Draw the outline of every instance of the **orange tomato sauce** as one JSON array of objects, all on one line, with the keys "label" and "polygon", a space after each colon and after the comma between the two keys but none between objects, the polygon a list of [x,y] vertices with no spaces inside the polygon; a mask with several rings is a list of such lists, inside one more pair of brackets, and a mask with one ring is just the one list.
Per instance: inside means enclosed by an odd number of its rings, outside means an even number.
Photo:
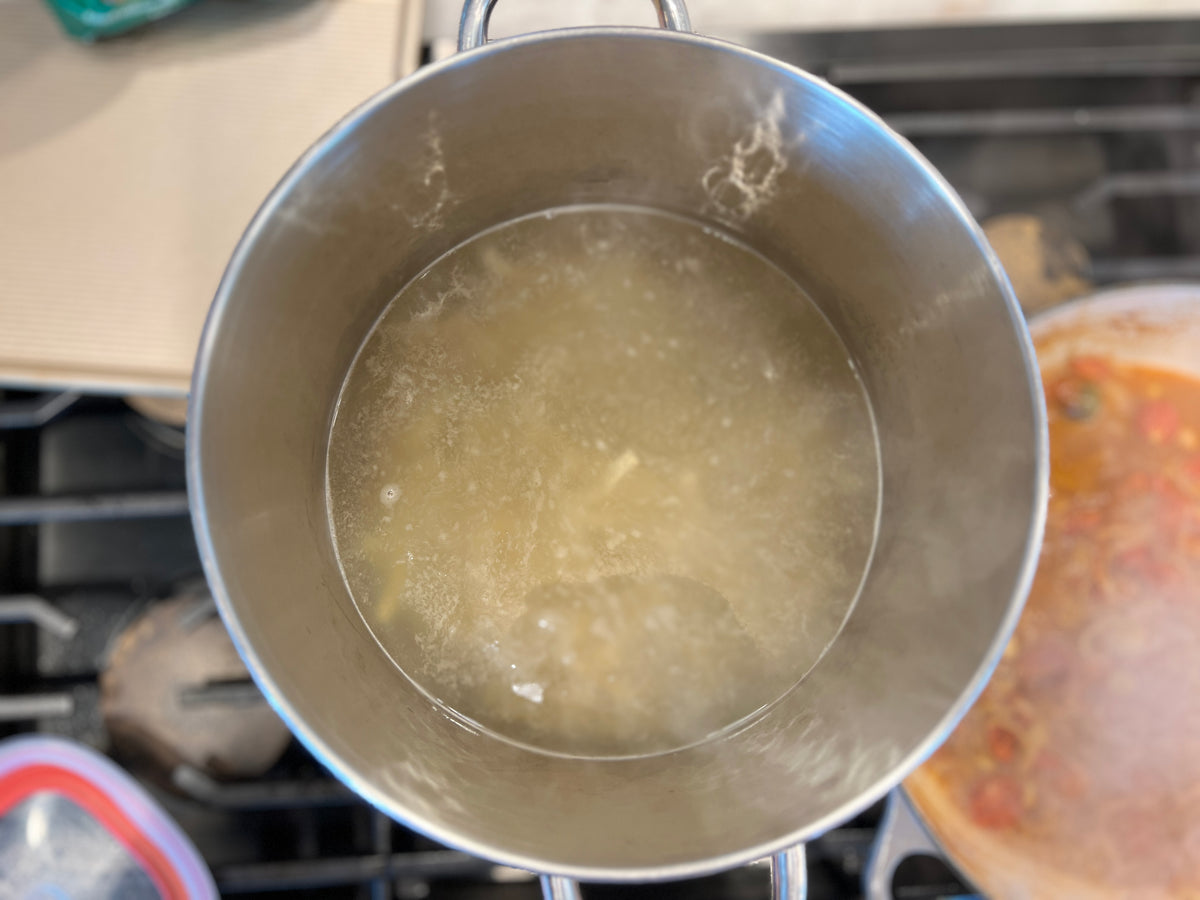
[{"label": "orange tomato sauce", "polygon": [[1046,535],[1035,583],[1014,637],[984,694],[943,746],[905,785],[937,836],[980,887],[995,897],[1200,897],[1200,379],[1094,357],[1075,357],[1064,368],[1043,373],[1050,427],[1051,485]]}]

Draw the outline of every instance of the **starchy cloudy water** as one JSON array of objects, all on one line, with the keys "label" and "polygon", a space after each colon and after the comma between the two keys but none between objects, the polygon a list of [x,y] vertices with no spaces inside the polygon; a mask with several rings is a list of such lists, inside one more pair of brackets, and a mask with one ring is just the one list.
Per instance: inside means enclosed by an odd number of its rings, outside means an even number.
[{"label": "starchy cloudy water", "polygon": [[346,580],[365,621],[393,660],[413,681],[447,707],[502,736],[549,751],[590,756],[643,754],[678,748],[717,732],[775,700],[807,672],[832,640],[851,606],[872,547],[879,495],[877,452],[869,405],[846,350],[827,321],[796,284],[752,251],[687,220],[627,207],[580,207],[525,218],[487,232],[440,259],[403,290],[373,330],[349,374],[332,431],[328,467],[331,522]]}]

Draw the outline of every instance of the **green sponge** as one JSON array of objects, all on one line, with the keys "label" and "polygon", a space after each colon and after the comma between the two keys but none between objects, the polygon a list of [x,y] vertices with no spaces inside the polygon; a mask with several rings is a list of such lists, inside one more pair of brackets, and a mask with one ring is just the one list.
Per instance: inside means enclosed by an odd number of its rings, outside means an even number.
[{"label": "green sponge", "polygon": [[78,39],[89,41],[121,33],[167,15],[195,1],[193,0],[47,0],[69,34]]}]

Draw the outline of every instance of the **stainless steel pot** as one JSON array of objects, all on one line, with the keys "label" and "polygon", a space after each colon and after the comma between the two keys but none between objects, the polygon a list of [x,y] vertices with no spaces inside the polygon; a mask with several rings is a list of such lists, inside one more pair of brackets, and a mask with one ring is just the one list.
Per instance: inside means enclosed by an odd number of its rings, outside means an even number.
[{"label": "stainless steel pot", "polygon": [[[544,33],[483,45],[489,0],[470,0],[463,18],[462,53],[387,89],[342,121],[299,161],[265,203],[234,254],[212,309],[195,369],[189,431],[189,475],[195,525],[210,583],[230,632],[265,694],[303,742],[341,779],[385,812],[440,841],[508,864],[588,880],[670,879],[711,872],[777,853],[819,834],[881,796],[938,744],[981,688],[1007,639],[1029,584],[1042,526],[1047,468],[1042,401],[1028,337],[1005,278],[980,233],[952,191],[917,153],[873,115],[817,78],[732,45],[688,34],[686,11],[663,0],[659,18],[676,30],[597,28]],[[882,461],[882,508],[878,539],[863,591],[841,635],[813,672],[750,727],[688,749],[648,758],[595,761],[541,755],[465,729],[424,698],[378,649],[348,597],[335,561],[326,514],[325,455],[334,401],[354,353],[388,300],[434,258],[489,226],[549,207],[592,202],[639,204],[691,216],[735,233],[797,279],[822,307],[857,361],[876,412]],[[798,897],[799,874],[781,868],[777,892]]]}]

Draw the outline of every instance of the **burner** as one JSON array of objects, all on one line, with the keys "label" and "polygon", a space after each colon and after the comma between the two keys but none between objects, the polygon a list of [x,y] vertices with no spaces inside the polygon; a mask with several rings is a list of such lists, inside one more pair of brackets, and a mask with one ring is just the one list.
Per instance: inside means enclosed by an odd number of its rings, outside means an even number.
[{"label": "burner", "polygon": [[107,669],[100,676],[100,710],[114,747],[123,759],[149,762],[165,774],[184,764],[207,775],[227,779],[245,779],[263,775],[283,754],[291,735],[254,686],[207,594],[179,597],[156,603],[124,630],[113,645]]},{"label": "burner", "polygon": [[985,234],[1004,267],[1025,313],[1029,315],[1090,292],[1092,286],[1085,276],[1089,263],[1088,255],[1082,244],[1068,234],[1033,215],[1012,213],[994,217],[982,223]]}]

